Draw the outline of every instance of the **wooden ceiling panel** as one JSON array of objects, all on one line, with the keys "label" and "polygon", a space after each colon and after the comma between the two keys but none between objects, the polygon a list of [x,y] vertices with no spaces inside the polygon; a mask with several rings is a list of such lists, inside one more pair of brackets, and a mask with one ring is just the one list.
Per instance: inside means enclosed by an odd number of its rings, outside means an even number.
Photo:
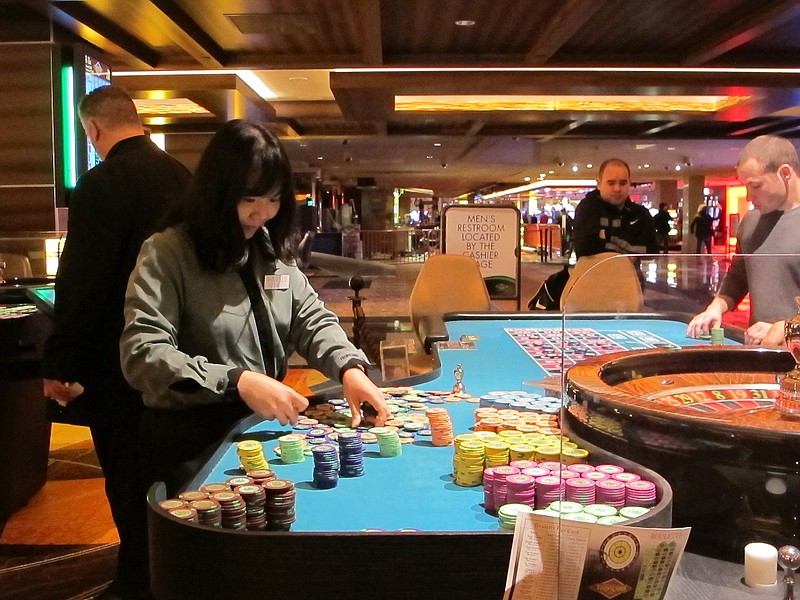
[{"label": "wooden ceiling panel", "polygon": [[[452,196],[485,183],[481,177],[514,178],[517,172],[495,165],[490,170],[458,158],[491,139],[524,139],[551,146],[561,140],[572,145],[574,155],[584,152],[586,139],[606,153],[614,150],[600,143],[606,138],[618,146],[625,139],[676,140],[727,139],[736,145],[767,131],[800,138],[800,73],[637,73],[632,67],[663,66],[799,66],[800,62],[800,3],[795,0],[661,0],[657,2],[618,0],[18,0],[105,53],[115,71],[165,69],[253,69],[265,83],[280,82],[275,100],[262,100],[235,75],[194,75],[190,86],[184,77],[127,78],[142,97],[158,90],[173,98],[188,90],[200,98],[204,90],[214,99],[239,96],[279,134],[305,144],[311,161],[328,149],[323,143],[351,138],[351,159],[338,147],[337,170],[342,177],[404,171],[405,181],[387,177],[380,185],[408,185],[435,180],[439,194]],[[725,95],[749,96],[748,100],[716,114],[587,111],[500,111],[445,113],[394,111],[394,99],[397,94],[514,95]],[[336,67],[482,67],[470,72],[332,72],[328,81],[318,75]],[[488,68],[614,66],[621,70],[499,72]],[[236,112],[227,102],[205,102],[212,105],[217,124]],[[169,131],[210,130],[213,123],[171,122]],[[425,159],[433,137],[459,146]],[[722,169],[712,152],[696,168]],[[454,25],[462,18],[476,21],[472,28]],[[302,78],[306,69],[316,69],[315,77]],[[599,162],[603,157],[586,157],[586,162]],[[407,178],[416,168],[418,180]],[[552,165],[539,165],[545,173]]]}]

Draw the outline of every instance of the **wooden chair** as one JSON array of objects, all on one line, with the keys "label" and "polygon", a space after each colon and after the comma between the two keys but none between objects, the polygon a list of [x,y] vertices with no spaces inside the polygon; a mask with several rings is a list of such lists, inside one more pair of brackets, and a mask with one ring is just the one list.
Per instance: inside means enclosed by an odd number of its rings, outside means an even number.
[{"label": "wooden chair", "polygon": [[595,255],[581,257],[577,262],[563,291],[560,304],[561,310],[567,313],[576,312],[640,312],[643,307],[643,294],[636,267],[630,258],[618,253],[606,252]]},{"label": "wooden chair", "polygon": [[411,322],[417,337],[422,344],[426,353],[430,353],[432,345],[435,341],[443,341],[447,339],[443,318],[446,313],[455,312],[483,312],[491,310],[490,297],[478,264],[472,258],[461,255],[440,254],[429,257],[423,265],[412,289],[409,300]]}]

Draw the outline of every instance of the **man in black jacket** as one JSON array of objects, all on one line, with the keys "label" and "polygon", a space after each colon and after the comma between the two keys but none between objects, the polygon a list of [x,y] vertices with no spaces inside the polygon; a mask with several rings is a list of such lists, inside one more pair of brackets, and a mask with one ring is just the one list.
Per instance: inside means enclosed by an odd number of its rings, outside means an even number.
[{"label": "man in black jacket", "polygon": [[607,252],[614,252],[634,254],[656,254],[658,250],[654,221],[647,208],[634,202],[629,197],[630,181],[630,169],[626,162],[620,159],[613,158],[605,161],[600,166],[596,189],[589,193],[577,206],[573,226],[574,246],[577,258]]},{"label": "man in black jacket", "polygon": [[144,598],[148,596],[145,488],[139,475],[138,429],[142,403],[137,393],[126,383],[120,368],[119,340],[123,327],[123,308],[126,285],[143,241],[151,234],[166,211],[175,205],[189,178],[189,172],[182,164],[161,150],[146,136],[131,98],[117,86],[103,86],[82,99],[78,114],[88,138],[104,161],[80,178],[70,198],[68,231],[57,275],[54,331],[45,346],[43,363],[44,395],[53,401],[49,407],[51,420],[89,426],[104,476],[107,496],[120,539],[116,582],[103,597],[110,598]]}]

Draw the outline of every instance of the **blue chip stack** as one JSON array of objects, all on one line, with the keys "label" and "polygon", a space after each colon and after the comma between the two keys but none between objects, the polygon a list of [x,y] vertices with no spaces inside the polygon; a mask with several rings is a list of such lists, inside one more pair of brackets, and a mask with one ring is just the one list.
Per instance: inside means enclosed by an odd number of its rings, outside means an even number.
[{"label": "blue chip stack", "polygon": [[322,489],[329,489],[334,487],[338,484],[339,474],[339,461],[337,449],[333,444],[320,444],[312,447],[314,461],[313,480],[316,487]]},{"label": "blue chip stack", "polygon": [[338,438],[340,455],[340,470],[339,472],[342,477],[359,477],[364,475],[363,454],[363,444],[361,438],[357,432],[347,432],[339,434]]}]

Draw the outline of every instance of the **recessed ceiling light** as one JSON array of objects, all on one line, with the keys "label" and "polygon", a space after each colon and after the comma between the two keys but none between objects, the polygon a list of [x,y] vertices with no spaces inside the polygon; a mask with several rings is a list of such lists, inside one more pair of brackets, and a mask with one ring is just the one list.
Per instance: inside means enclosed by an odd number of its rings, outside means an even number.
[{"label": "recessed ceiling light", "polygon": [[432,146],[436,147],[440,147],[442,144],[438,142],[432,144],[434,145]]},{"label": "recessed ceiling light", "polygon": [[319,156],[318,155],[317,160],[323,160],[324,158],[323,156]]},{"label": "recessed ceiling light", "polygon": [[470,27],[475,25],[477,23],[473,20],[469,19],[461,19],[455,21],[455,25],[461,27]]},{"label": "recessed ceiling light", "polygon": [[532,179],[528,176],[524,176],[526,177],[523,177],[523,181],[528,182]]},{"label": "recessed ceiling light", "polygon": [[434,158],[433,155],[427,155],[426,158],[428,159],[432,159]]}]

